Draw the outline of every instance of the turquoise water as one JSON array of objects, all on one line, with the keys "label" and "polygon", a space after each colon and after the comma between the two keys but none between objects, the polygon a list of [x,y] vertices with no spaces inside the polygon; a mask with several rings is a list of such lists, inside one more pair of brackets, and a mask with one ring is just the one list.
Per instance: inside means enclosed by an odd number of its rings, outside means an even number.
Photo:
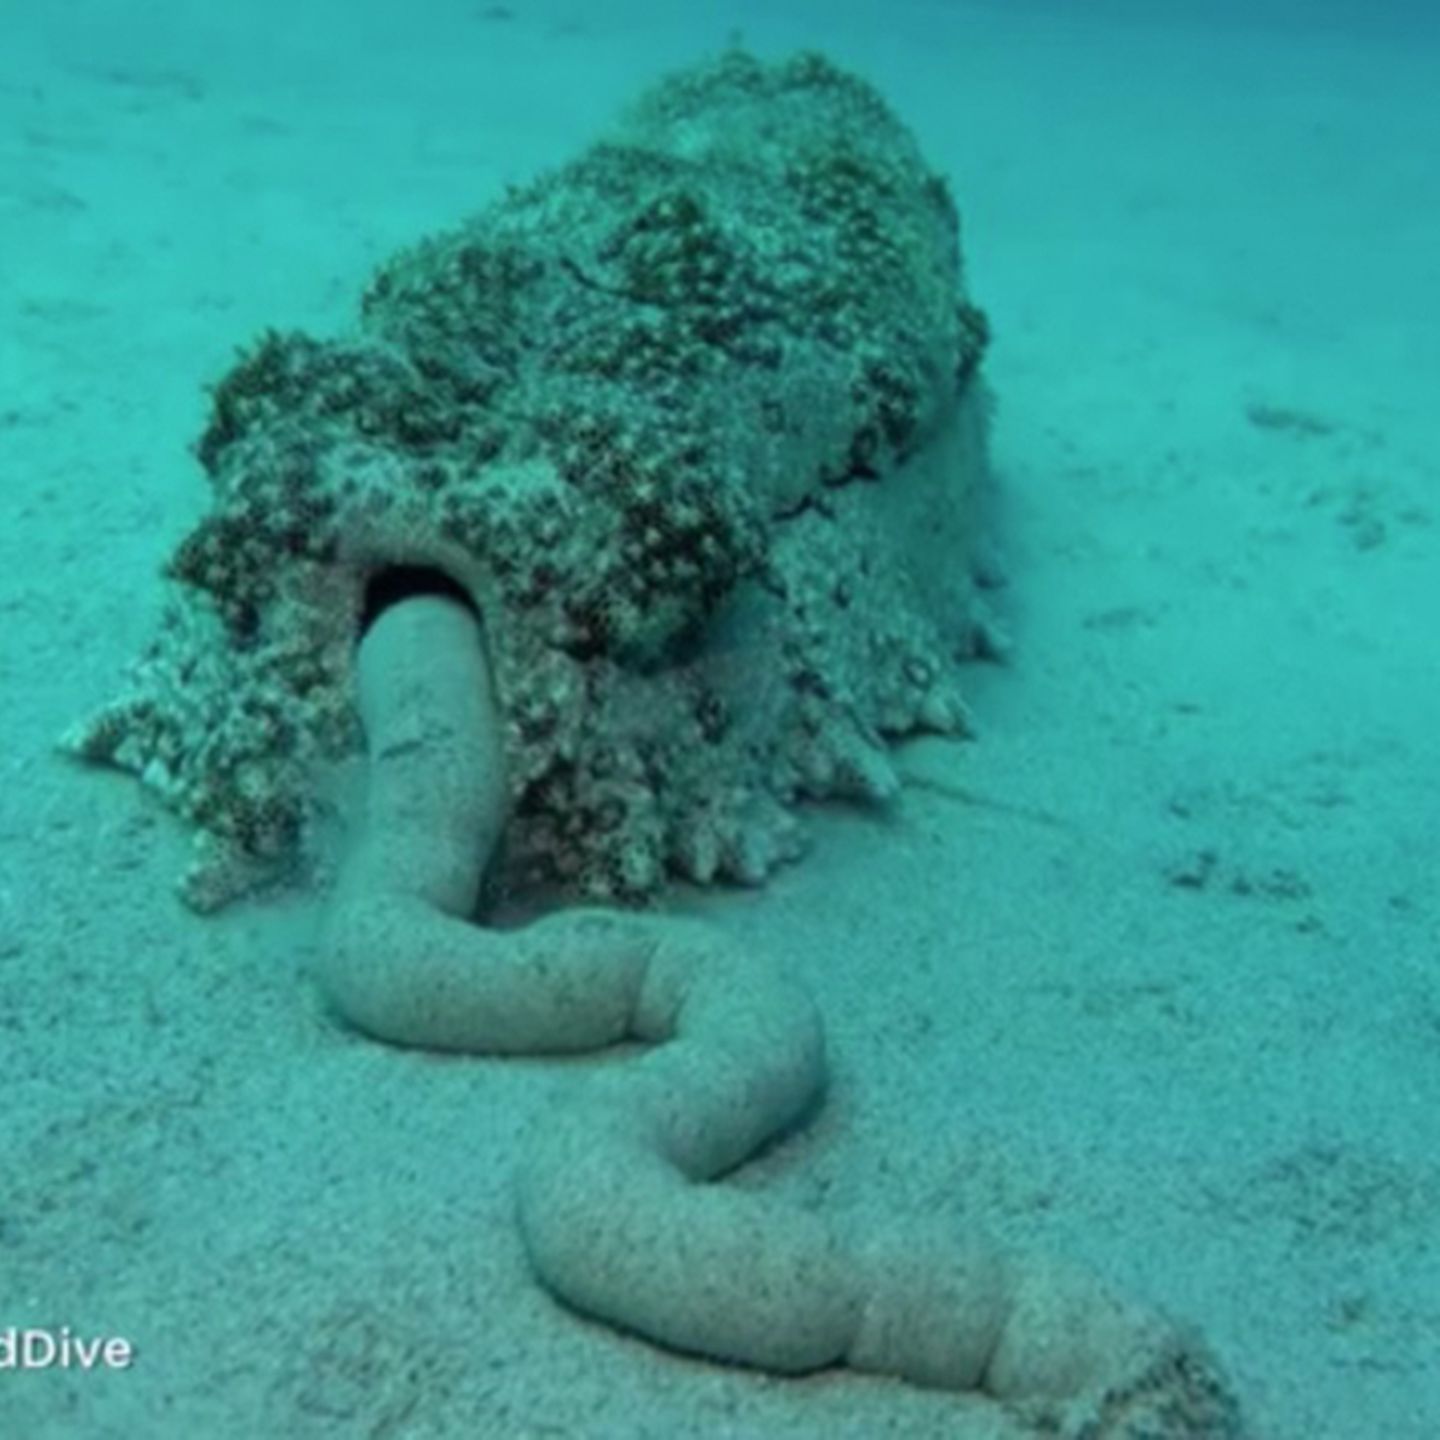
[{"label": "turquoise water", "polygon": [[[1420,1439],[1436,1433],[1436,744],[1437,214],[1436,19],[1424,5],[739,5],[115,6],[6,6],[0,73],[0,698],[7,740],[0,818],[0,1437],[831,1437],[1078,1434],[1098,1406],[1114,1434]],[[813,112],[814,71],[726,71],[746,100],[712,129],[692,95],[622,137],[665,163],[606,161],[535,191],[664,74],[741,48],[769,66],[810,48],[875,89],[919,149],[853,95]],[[1137,1345],[1140,1395],[1183,1397],[1150,1431],[1122,1398]],[[1192,1377],[1213,1364],[1245,1428]],[[1173,1315],[1199,1339],[1167,1370]]]}]

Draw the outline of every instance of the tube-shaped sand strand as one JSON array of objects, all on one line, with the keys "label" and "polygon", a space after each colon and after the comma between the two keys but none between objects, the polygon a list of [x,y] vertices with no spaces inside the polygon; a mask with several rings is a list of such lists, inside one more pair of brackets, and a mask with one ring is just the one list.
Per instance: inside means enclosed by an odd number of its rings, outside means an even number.
[{"label": "tube-shaped sand strand", "polygon": [[596,1074],[582,1098],[529,1144],[517,1180],[518,1216],[528,1257],[543,1284],[572,1307],[675,1349],[793,1374],[838,1364],[1006,1400],[1058,1401],[1067,1435],[1229,1438],[1240,1434],[1231,1401],[1200,1350],[1164,1320],[1119,1298],[1083,1271],[1006,1257],[985,1240],[930,1221],[899,1222],[880,1235],[716,1181],[808,1112],[825,1082],[824,1034],[813,1000],[772,956],[742,953],[696,922],[587,909],[558,912],[518,931],[489,930],[473,922],[481,874],[506,820],[503,728],[479,617],[459,601],[436,595],[403,599],[377,617],[358,649],[359,704],[369,752],[366,810],[344,860],[323,938],[319,980],[334,1008],[352,1025],[389,1043],[492,1054],[579,1052],[629,1039],[654,1045],[643,1057]]}]

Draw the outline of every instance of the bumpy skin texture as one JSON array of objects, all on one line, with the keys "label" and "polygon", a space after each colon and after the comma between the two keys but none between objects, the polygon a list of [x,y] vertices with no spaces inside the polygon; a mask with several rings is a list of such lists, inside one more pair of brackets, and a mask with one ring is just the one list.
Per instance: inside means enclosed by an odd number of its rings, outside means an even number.
[{"label": "bumpy skin texture", "polygon": [[814,1002],[774,955],[736,950],[693,920],[582,909],[558,911],[520,930],[495,931],[470,923],[488,850],[504,827],[505,759],[481,625],[467,609],[445,598],[405,599],[380,615],[359,651],[360,706],[369,752],[367,796],[322,932],[318,978],[333,1007],[351,1024],[390,1043],[491,1053],[576,1052],[633,1040],[651,1044],[646,1054],[593,1075],[579,1101],[529,1133],[518,1179],[518,1220],[537,1277],[572,1307],[674,1349],[791,1374],[842,1364],[936,1388],[978,1392],[997,1404],[962,1434],[1028,1433],[1088,1440],[1240,1440],[1238,1409],[1202,1345],[1160,1316],[1114,1294],[1091,1274],[999,1248],[959,1223],[893,1215],[879,1231],[717,1181],[815,1107],[826,1081],[823,1029]]},{"label": "bumpy skin texture", "polygon": [[643,899],[669,874],[756,881],[796,850],[792,806],[806,796],[886,797],[893,789],[884,740],[917,729],[960,730],[965,713],[951,682],[956,659],[981,648],[967,567],[975,491],[984,474],[985,396],[977,373],[987,327],[961,288],[957,217],[947,189],[873,90],[812,54],[768,67],[738,52],[662,82],[604,142],[459,227],[390,260],[367,289],[358,333],[336,341],[269,332],[221,379],[197,454],[212,481],[213,506],[169,560],[175,596],[128,693],[69,737],[77,754],[130,769],[199,827],[203,848],[186,894],[207,909],[245,885],[250,865],[294,859],[303,847],[315,764],[354,750],[353,646],[370,589],[395,566],[438,569],[464,589],[487,620],[510,760],[506,871],[519,882],[543,877],[588,894]]}]

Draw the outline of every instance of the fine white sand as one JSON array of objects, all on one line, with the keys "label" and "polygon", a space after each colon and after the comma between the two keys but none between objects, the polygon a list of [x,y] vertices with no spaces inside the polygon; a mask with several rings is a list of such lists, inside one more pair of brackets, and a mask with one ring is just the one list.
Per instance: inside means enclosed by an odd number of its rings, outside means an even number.
[{"label": "fine white sand", "polygon": [[0,120],[0,1325],[128,1336],[139,1356],[128,1372],[0,1374],[0,1434],[31,1440],[520,1437],[928,1437],[953,1434],[966,1402],[840,1374],[790,1382],[675,1358],[565,1314],[530,1282],[512,1221],[508,1180],[519,1139],[582,1081],[587,1065],[440,1058],[390,1051],[335,1028],[305,978],[315,901],[296,895],[198,920],[173,898],[187,837],[128,782],[56,759],[55,736],[111,693],[156,618],[159,561],[206,497],[187,447],[232,350],[266,325],[336,330],[378,258],[579,148],[638,85],[740,33],[762,55],[816,45],[879,83],[955,182],[976,298],[991,311],[1010,663],[968,677],[980,740],[910,746],[895,815],[817,814],[813,854],[766,889],[707,900],[714,921],[788,956],[821,998],[835,1063],[830,1104],[813,1128],[738,1177],[803,1204],[917,1207],[1065,1250],[1198,1323],[1227,1362],[1259,1434],[1275,1440],[1431,1440],[1440,1430],[1440,1004],[1435,876],[1440,827],[1440,424],[1438,35],[1327,4],[1262,21],[1132,3],[620,3],[544,0],[215,5],[203,0],[5,5]]}]

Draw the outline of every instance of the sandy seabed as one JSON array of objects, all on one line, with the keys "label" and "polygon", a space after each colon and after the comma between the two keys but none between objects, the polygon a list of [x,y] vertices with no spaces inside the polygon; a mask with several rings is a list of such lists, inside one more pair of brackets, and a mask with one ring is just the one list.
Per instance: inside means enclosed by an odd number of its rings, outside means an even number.
[{"label": "sandy seabed", "polygon": [[886,5],[545,3],[246,7],[80,4],[9,6],[0,76],[0,1021],[0,1325],[126,1338],[130,1367],[0,1372],[5,1433],[40,1440],[206,1437],[931,1437],[947,1433],[966,1402],[838,1373],[790,1382],[672,1357],[563,1313],[530,1280],[511,1219],[509,1173],[519,1140],[584,1080],[585,1063],[461,1060],[390,1051],[337,1029],[306,980],[316,903],[296,894],[198,920],[172,894],[187,838],[126,781],[57,759],[55,736],[109,694],[156,619],[161,558],[206,498],[192,458],[208,381],[264,325],[335,330],[379,258],[575,151],[639,85],[740,33],[762,55],[817,45],[879,84],[955,184],[975,297],[991,312],[1009,663],[967,675],[979,740],[910,745],[895,814],[817,813],[812,855],[762,891],[721,893],[697,903],[719,926],[784,954],[820,997],[836,1074],[819,1122],[738,1177],[804,1204],[925,1209],[1074,1254],[1197,1323],[1227,1362],[1257,1430],[1271,1440],[1430,1440],[1440,1429],[1440,904],[1435,885],[1440,783],[1440,447],[1437,443],[1440,113],[1430,101],[1439,38],[1395,23],[1146,20],[1135,6]]}]

